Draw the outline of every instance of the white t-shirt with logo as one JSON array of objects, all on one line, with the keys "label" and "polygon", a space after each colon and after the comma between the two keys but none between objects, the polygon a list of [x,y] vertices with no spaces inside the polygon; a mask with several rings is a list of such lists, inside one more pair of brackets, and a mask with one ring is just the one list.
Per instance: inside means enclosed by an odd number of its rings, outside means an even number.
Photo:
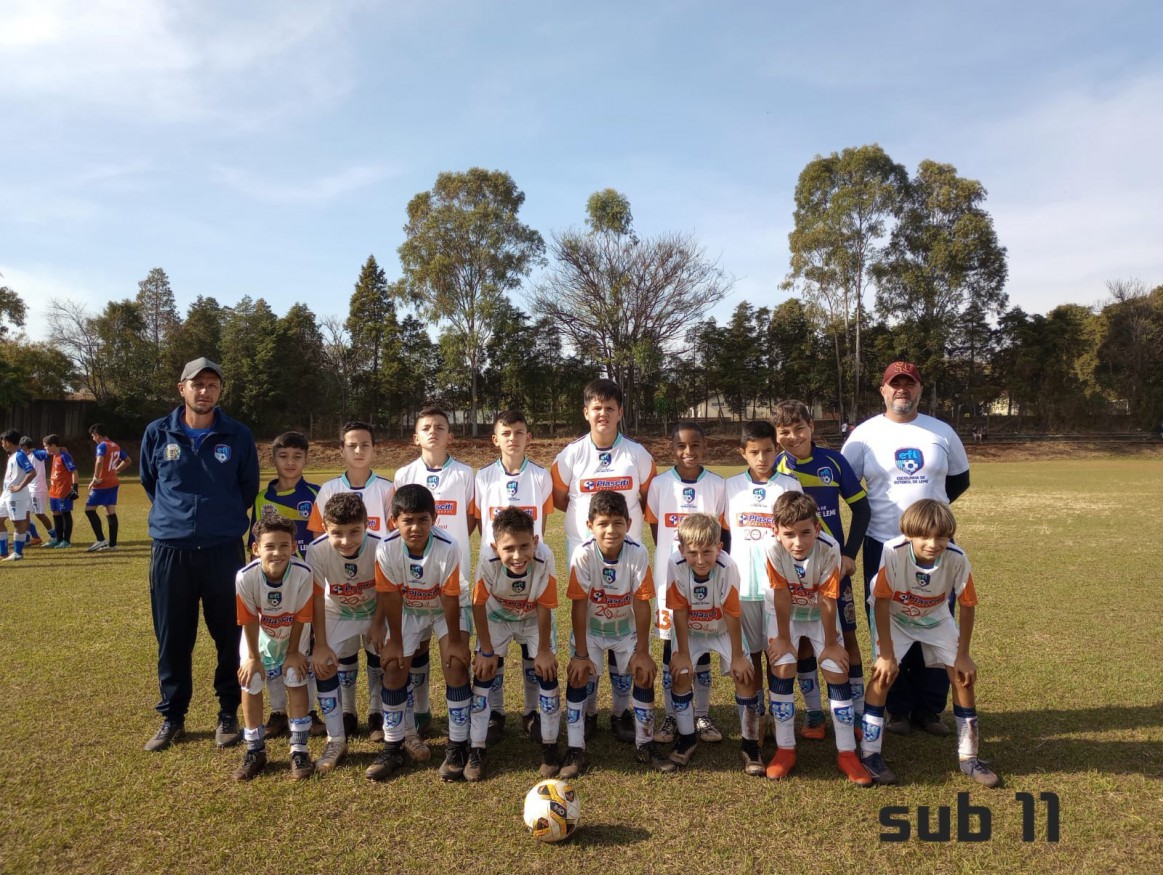
[{"label": "white t-shirt with logo", "polygon": [[727,519],[731,534],[731,555],[740,570],[740,599],[746,601],[762,601],[769,584],[766,572],[765,546],[774,538],[772,510],[778,497],[785,492],[803,492],[796,477],[775,472],[766,483],[757,483],[752,480],[749,470],[745,471],[726,480],[728,510]]}]

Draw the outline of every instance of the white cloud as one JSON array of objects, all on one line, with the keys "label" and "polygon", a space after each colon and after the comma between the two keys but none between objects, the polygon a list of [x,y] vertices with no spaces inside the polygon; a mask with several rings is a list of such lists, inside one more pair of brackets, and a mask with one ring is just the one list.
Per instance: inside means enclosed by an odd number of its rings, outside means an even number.
[{"label": "white cloud", "polygon": [[328,202],[348,194],[373,186],[386,179],[399,174],[399,168],[388,164],[359,164],[325,175],[294,182],[274,181],[262,178],[237,168],[221,167],[212,168],[210,175],[212,181],[258,201],[276,204],[314,204]]}]

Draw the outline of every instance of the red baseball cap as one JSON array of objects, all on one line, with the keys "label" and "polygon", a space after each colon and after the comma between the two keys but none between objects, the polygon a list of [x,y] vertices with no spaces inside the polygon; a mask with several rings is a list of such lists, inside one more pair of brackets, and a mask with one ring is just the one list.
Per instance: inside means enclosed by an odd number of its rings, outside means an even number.
[{"label": "red baseball cap", "polygon": [[886,385],[890,383],[892,379],[899,375],[903,375],[907,376],[918,384],[922,383],[919,371],[913,363],[897,361],[892,363],[885,369],[882,381],[882,385]]}]

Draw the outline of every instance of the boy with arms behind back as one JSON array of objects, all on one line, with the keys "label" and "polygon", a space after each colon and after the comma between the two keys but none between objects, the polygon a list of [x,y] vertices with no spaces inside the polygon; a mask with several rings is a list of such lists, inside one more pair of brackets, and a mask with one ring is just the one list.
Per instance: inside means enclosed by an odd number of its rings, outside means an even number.
[{"label": "boy with arms behind back", "polygon": [[49,547],[66,548],[71,546],[73,526],[73,503],[78,497],[78,475],[75,463],[57,433],[44,436],[43,443],[45,450],[53,460],[49,480],[49,502],[58,538],[56,545],[50,543]]},{"label": "boy with arms behind back", "polygon": [[[96,446],[95,452],[96,462],[86,501],[86,515],[96,538],[95,543],[88,548],[86,552],[98,552],[117,549],[119,523],[116,511],[120,481],[118,474],[130,464],[131,459],[120,446],[108,438],[105,427],[99,423],[90,426],[89,433]],[[109,537],[106,541],[97,507],[104,507],[109,528]]]}]

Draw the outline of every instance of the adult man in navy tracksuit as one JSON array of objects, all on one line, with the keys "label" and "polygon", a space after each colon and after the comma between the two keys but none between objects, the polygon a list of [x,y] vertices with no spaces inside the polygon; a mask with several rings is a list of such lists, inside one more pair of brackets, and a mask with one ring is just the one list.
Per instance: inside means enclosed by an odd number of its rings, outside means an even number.
[{"label": "adult man in navy tracksuit", "polygon": [[238,678],[240,633],[236,617],[235,574],[245,561],[242,539],[249,525],[249,512],[259,489],[259,467],[255,443],[248,428],[225,415],[216,405],[223,387],[221,367],[204,357],[187,363],[177,388],[184,403],[167,416],[148,425],[141,447],[140,481],[151,500],[148,531],[153,541],[150,572],[151,607],[158,646],[158,675],[161,699],[157,707],[163,718],[161,729],[144,746],[149,751],[165,750],[181,735],[193,691],[192,656],[197,632],[199,600],[218,653],[214,684],[220,707],[215,736],[219,748],[237,744],[240,737],[237,714],[241,696]]}]

